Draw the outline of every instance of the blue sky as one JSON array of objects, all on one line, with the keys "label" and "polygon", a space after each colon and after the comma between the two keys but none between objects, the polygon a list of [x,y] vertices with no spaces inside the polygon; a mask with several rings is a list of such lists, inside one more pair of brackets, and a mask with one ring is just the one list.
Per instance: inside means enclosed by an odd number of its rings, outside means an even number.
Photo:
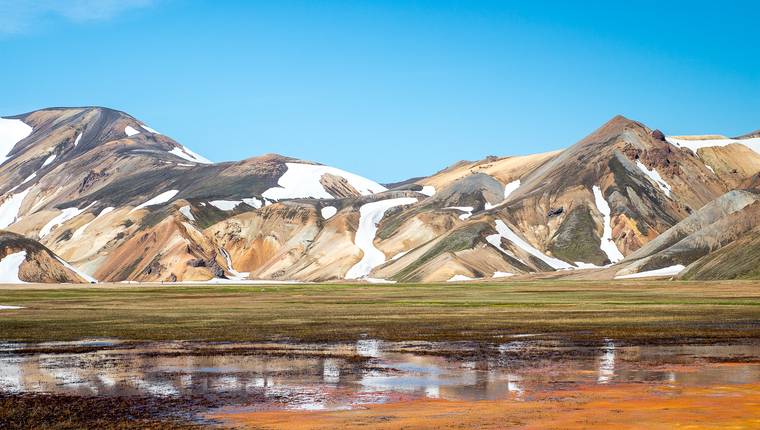
[{"label": "blue sky", "polygon": [[334,165],[384,182],[433,173],[457,160],[540,152],[569,146],[618,113],[673,134],[704,133],[741,134],[760,128],[760,7],[750,2],[600,2],[478,1],[322,1],[42,0],[0,0],[0,116],[51,106],[103,105],[126,111],[216,162],[273,152]]}]

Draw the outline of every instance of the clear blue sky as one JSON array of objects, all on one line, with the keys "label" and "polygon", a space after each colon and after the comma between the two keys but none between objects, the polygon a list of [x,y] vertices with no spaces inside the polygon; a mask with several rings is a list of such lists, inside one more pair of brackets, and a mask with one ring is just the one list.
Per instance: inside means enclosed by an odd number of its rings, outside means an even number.
[{"label": "clear blue sky", "polygon": [[51,106],[103,105],[126,111],[216,162],[274,152],[333,165],[385,182],[434,172],[458,160],[538,152],[566,147],[619,113],[671,134],[704,133],[741,134],[760,128],[760,9],[750,1],[696,2],[582,2],[494,1],[317,1],[47,0],[0,0],[0,116]]}]

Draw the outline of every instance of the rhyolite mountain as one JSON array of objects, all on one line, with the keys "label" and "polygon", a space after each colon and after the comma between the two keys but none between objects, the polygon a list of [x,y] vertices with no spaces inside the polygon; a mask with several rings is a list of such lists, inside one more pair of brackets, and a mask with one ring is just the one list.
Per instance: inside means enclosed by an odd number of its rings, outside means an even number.
[{"label": "rhyolite mountain", "polygon": [[616,277],[671,276],[694,279],[760,278],[760,137],[757,132],[733,139],[722,136],[669,136],[617,115],[587,137],[564,150],[532,155],[459,162],[430,176],[384,185],[343,170],[272,153],[235,162],[213,163],[126,113],[104,108],[51,108],[0,119],[0,278],[0,282],[235,281],[307,281],[430,282],[472,279],[554,277],[609,279]]}]

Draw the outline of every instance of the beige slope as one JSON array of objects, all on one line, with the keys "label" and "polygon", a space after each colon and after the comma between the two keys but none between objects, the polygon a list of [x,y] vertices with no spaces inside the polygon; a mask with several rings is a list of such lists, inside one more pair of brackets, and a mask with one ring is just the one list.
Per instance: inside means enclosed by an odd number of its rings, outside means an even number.
[{"label": "beige slope", "polygon": [[481,173],[489,175],[497,179],[504,185],[509,183],[523,176],[548,160],[558,155],[562,151],[553,151],[544,153],[523,156],[503,157],[499,158],[495,157],[491,157],[481,160],[473,162],[460,162],[429,177],[419,180],[418,183],[426,185],[432,185],[438,190],[457,180],[474,173]]},{"label": "beige slope", "polygon": [[8,231],[0,231],[0,260],[11,254],[22,252],[26,253],[25,259],[19,267],[18,278],[22,281],[32,283],[87,283],[88,281],[77,273],[71,266],[67,266],[62,260],[38,242]]}]

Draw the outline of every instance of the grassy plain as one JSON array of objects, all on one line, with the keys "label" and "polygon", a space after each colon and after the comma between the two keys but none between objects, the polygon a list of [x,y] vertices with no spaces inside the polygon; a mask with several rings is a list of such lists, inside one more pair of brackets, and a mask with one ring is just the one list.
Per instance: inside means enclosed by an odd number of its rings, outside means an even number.
[{"label": "grassy plain", "polygon": [[322,284],[276,285],[147,285],[105,284],[94,286],[48,286],[44,285],[0,286],[0,304],[24,306],[23,310],[0,310],[0,339],[32,341],[73,340],[91,337],[111,337],[135,340],[165,340],[172,339],[229,341],[287,339],[298,341],[349,341],[364,337],[392,340],[458,340],[497,341],[510,334],[543,333],[576,340],[610,338],[623,341],[652,342],[698,338],[711,341],[760,337],[760,285],[755,281],[701,282],[649,281],[602,282],[552,281],[420,285],[415,284],[374,285]]}]

